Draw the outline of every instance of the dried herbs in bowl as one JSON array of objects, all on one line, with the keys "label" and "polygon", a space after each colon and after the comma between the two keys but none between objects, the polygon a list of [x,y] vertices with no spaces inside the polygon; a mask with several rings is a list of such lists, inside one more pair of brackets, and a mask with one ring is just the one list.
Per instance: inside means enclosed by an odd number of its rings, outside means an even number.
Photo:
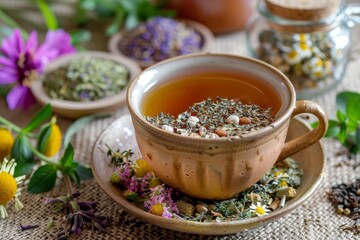
[{"label": "dried herbs in bowl", "polygon": [[104,112],[110,112],[115,110],[124,104],[126,97],[126,90],[128,82],[140,72],[140,68],[137,63],[128,58],[104,52],[92,51],[85,51],[83,52],[66,55],[48,64],[44,72],[41,76],[39,80],[32,84],[31,89],[35,97],[40,104],[50,103],[53,107],[53,111],[59,115],[74,119],[87,115]]},{"label": "dried herbs in bowl", "polygon": [[134,29],[120,32],[109,40],[109,50],[114,53],[126,56],[138,62],[140,66],[144,68],[163,60],[181,55],[206,51],[210,50],[213,40],[213,36],[210,30],[202,24],[193,21],[183,20],[178,20],[159,16],[144,22]]},{"label": "dried herbs in bowl", "polygon": [[43,82],[43,86],[47,94],[54,99],[61,99],[73,101],[90,101],[97,100],[115,95],[125,88],[129,80],[129,71],[125,66],[111,60],[96,58],[92,58],[89,56],[84,56],[84,57],[72,59],[69,64],[60,67],[51,72],[46,73]]}]

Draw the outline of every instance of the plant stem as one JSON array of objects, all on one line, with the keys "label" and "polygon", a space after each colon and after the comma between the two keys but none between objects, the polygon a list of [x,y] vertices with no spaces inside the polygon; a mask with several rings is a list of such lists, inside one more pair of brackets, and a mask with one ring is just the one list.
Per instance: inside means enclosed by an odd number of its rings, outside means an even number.
[{"label": "plant stem", "polygon": [[[11,129],[12,130],[18,133],[22,131],[22,129],[16,125],[12,123],[6,119],[0,116],[0,123],[4,124],[5,125]],[[33,138],[37,138],[38,135],[33,133],[29,133],[31,132],[25,134],[28,135],[26,136]]]},{"label": "plant stem", "polygon": [[54,164],[58,165],[56,163],[46,156],[44,155],[36,149],[30,144],[29,146],[33,153],[39,158],[40,158],[40,160],[50,164]]},{"label": "plant stem", "polygon": [[12,28],[16,28],[20,29],[20,32],[21,30],[23,36],[25,37],[23,38],[28,38],[28,36],[29,36],[27,32],[20,27],[15,21],[4,12],[0,9],[0,20],[4,22],[7,25]]},{"label": "plant stem", "polygon": [[74,193],[73,187],[69,175],[63,174],[63,177],[67,193],[70,194]]},{"label": "plant stem", "polygon": [[[0,123],[2,123],[8,127],[12,130],[14,130],[16,132],[20,132],[21,130],[21,128],[14,124],[4,118],[0,116]],[[1,13],[1,9],[0,11]]]}]

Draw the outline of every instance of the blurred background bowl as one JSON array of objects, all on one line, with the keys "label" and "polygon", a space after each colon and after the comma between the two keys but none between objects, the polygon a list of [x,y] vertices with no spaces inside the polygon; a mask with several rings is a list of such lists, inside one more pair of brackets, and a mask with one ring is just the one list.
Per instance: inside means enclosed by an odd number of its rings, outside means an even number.
[{"label": "blurred background bowl", "polygon": [[40,104],[43,105],[50,103],[52,106],[53,112],[61,116],[73,119],[92,114],[111,112],[119,108],[125,104],[127,85],[118,94],[97,100],[84,102],[64,100],[51,98],[45,91],[43,83],[46,80],[45,75],[61,67],[66,66],[74,59],[87,57],[108,60],[115,62],[124,66],[129,71],[128,82],[136,76],[141,70],[137,63],[125,57],[116,55],[110,53],[97,51],[84,51],[71,54],[65,55],[48,64],[43,74],[31,86],[32,93]]},{"label": "blurred background bowl", "polygon": [[[179,20],[175,20],[181,22],[179,23],[184,23],[186,27],[192,28],[195,32],[199,34],[201,38],[202,44],[201,48],[197,52],[208,52],[212,50],[214,43],[214,38],[213,34],[210,29],[209,29],[204,25],[198,22],[190,20],[185,19],[181,19]],[[137,62],[142,68],[145,68],[150,66],[153,64],[158,62],[159,61],[147,62],[143,61],[133,56],[129,56],[120,50],[120,45],[122,40],[123,42],[126,29],[124,30],[123,30],[111,37],[108,44],[108,48],[110,52],[118,55],[121,56],[130,58]],[[153,46],[149,44],[149,46],[151,46],[152,47]]]}]

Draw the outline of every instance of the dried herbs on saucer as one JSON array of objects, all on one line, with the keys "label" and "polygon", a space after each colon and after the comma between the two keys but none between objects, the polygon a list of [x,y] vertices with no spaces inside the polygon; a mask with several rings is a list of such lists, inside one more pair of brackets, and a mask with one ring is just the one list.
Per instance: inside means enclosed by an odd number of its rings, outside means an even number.
[{"label": "dried herbs on saucer", "polygon": [[296,188],[300,187],[301,181],[302,171],[295,160],[289,158],[277,164],[260,180],[248,189],[237,196],[228,200],[216,201],[204,201],[188,197],[166,185],[159,179],[158,179],[145,160],[141,158],[134,159],[132,150],[116,151],[109,148],[107,155],[111,158],[111,163],[117,168],[110,177],[110,181],[121,189],[126,198],[140,208],[153,214],[167,218],[181,219],[190,221],[205,222],[219,222],[244,219],[259,216],[263,216],[268,214],[280,207],[284,207],[287,200],[296,196]]}]

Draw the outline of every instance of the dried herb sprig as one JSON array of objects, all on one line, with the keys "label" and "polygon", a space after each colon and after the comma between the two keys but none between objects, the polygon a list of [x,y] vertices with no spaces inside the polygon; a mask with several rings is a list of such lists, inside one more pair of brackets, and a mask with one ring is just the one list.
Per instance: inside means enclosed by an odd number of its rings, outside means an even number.
[{"label": "dried herb sprig", "polygon": [[89,228],[93,230],[97,230],[103,232],[109,224],[109,218],[101,215],[97,213],[96,202],[92,201],[80,201],[76,200],[80,195],[79,191],[74,193],[54,198],[45,198],[44,202],[46,205],[50,205],[52,212],[57,213],[64,213],[69,226],[66,230],[58,234],[57,239],[67,239],[71,234],[75,234],[80,235],[84,228]]}]

